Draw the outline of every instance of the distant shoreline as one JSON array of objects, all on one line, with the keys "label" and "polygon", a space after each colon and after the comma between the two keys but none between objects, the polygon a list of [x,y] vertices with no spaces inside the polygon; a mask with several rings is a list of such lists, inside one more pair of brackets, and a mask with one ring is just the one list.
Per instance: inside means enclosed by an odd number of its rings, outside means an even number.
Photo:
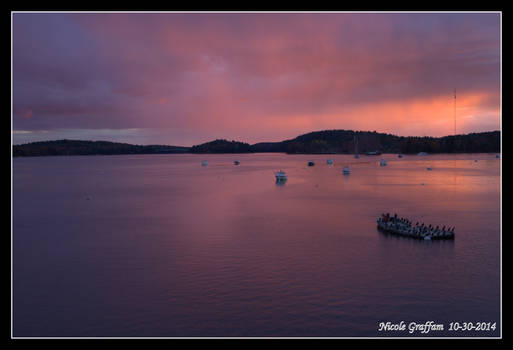
[{"label": "distant shoreline", "polygon": [[[202,155],[206,156],[211,155],[228,155],[230,154],[235,155],[262,154],[271,154],[269,153],[293,156],[308,155],[312,156],[333,155],[353,155],[349,153],[338,153],[334,154],[328,153],[294,153],[294,154],[283,152],[257,152],[235,153],[197,153],[185,152],[183,153],[142,153],[132,154],[128,153],[110,154],[67,154],[45,155],[15,156],[13,154],[13,158],[23,159],[28,158],[72,157],[79,157],[96,156],[100,157],[107,156],[105,157],[114,156],[144,156],[153,155],[157,156],[162,155]],[[501,152],[467,152],[465,153],[429,153],[426,155],[460,155],[483,154],[498,154]],[[380,159],[375,156],[360,155],[362,159],[367,159],[367,157],[371,159]],[[382,155],[396,155],[399,153],[382,153]],[[407,154],[403,153],[403,155],[413,156],[417,155],[413,153]],[[418,157],[422,159],[422,156]]]},{"label": "distant shoreline", "polygon": [[[367,131],[337,130],[326,130],[301,135],[293,139],[279,142],[262,142],[251,145],[247,143],[237,141],[217,140],[190,147],[161,145],[137,145],[104,141],[62,140],[36,142],[12,146],[12,157],[66,156],[64,155],[124,155],[147,154],[236,154],[259,153],[275,153],[321,155],[354,154],[356,149],[360,155],[365,156],[367,152],[378,151],[385,154],[416,154],[420,152],[425,152],[432,154],[500,153],[500,131],[494,131],[452,136],[436,137],[406,137]],[[367,155],[371,157],[377,155]]]}]

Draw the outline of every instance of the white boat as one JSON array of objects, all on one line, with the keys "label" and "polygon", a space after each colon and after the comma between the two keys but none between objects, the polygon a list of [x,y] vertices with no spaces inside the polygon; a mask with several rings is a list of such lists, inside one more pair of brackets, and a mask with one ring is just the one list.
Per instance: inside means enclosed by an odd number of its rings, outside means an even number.
[{"label": "white boat", "polygon": [[343,170],[343,174],[346,175],[350,174],[350,170],[349,166],[344,166]]},{"label": "white boat", "polygon": [[280,170],[281,171],[275,172],[276,183],[277,182],[283,182],[287,180],[287,177],[285,172]]},{"label": "white boat", "polygon": [[369,156],[377,155],[379,155],[383,154],[379,151],[370,151],[365,154]]},{"label": "white boat", "polygon": [[330,165],[334,164],[333,163],[333,159],[329,158],[327,160],[327,164]]},{"label": "white boat", "polygon": [[380,166],[386,166],[387,164],[386,160],[385,159],[381,159],[380,162]]},{"label": "white boat", "polygon": [[207,160],[203,160],[201,164],[203,166],[207,166],[208,165],[208,161]]}]

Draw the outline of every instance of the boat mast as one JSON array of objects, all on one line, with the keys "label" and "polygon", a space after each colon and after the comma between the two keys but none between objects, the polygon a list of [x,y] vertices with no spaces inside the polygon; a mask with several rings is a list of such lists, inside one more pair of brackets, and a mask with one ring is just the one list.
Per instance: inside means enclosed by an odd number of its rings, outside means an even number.
[{"label": "boat mast", "polygon": [[358,153],[358,141],[357,134],[355,131],[354,136],[355,152],[354,158],[359,158]]}]

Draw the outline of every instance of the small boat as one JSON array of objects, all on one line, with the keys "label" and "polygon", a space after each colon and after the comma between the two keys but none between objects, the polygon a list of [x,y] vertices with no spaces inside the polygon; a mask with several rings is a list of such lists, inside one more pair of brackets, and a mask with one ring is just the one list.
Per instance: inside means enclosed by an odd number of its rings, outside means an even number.
[{"label": "small boat", "polygon": [[402,158],[404,156],[402,154],[398,154],[398,158]]},{"label": "small boat", "polygon": [[354,156],[355,159],[358,159],[359,157],[358,153],[357,155],[356,153]]},{"label": "small boat", "polygon": [[426,226],[414,225],[408,220],[396,217],[392,217],[388,215],[383,215],[377,219],[377,225],[378,229],[384,232],[397,235],[425,240],[448,239],[455,239],[454,227],[444,230],[445,226],[441,229],[437,227]]},{"label": "small boat", "polygon": [[234,165],[239,165],[240,163],[240,161],[236,160],[234,161]]},{"label": "small boat", "polygon": [[386,160],[385,159],[381,159],[380,162],[380,166],[386,166],[387,164]]},{"label": "small boat", "polygon": [[203,166],[207,166],[208,165],[208,161],[207,160],[203,160],[201,164]]},{"label": "small boat", "polygon": [[374,155],[381,155],[381,152],[379,151],[370,151],[365,154],[371,156]]},{"label": "small boat", "polygon": [[424,156],[428,154],[425,152],[420,152],[416,155],[419,156]]},{"label": "small boat", "polygon": [[333,159],[329,158],[327,160],[327,164],[330,165],[334,164],[333,163]]},{"label": "small boat", "polygon": [[282,183],[286,181],[287,179],[286,173],[284,171],[280,170],[281,171],[275,172],[276,183]]},{"label": "small boat", "polygon": [[498,154],[497,153],[496,158],[500,158],[500,155]]},{"label": "small boat", "polygon": [[316,164],[312,161],[309,161],[308,164],[308,166],[313,166]]},{"label": "small boat", "polygon": [[430,171],[432,170],[432,167],[428,167],[427,170]]},{"label": "small boat", "polygon": [[345,175],[349,175],[350,174],[350,170],[349,166],[344,166],[343,170],[343,174]]}]

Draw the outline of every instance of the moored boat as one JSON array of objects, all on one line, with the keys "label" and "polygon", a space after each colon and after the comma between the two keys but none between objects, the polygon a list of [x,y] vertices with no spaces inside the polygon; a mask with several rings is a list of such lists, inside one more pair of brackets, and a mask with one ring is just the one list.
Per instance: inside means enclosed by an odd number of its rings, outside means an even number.
[{"label": "moored boat", "polygon": [[375,155],[381,155],[381,152],[379,151],[370,151],[365,153],[367,154],[365,155],[370,155],[368,156]]},{"label": "moored boat", "polygon": [[287,179],[286,173],[283,171],[282,170],[275,172],[276,183],[277,182],[285,182]]}]

